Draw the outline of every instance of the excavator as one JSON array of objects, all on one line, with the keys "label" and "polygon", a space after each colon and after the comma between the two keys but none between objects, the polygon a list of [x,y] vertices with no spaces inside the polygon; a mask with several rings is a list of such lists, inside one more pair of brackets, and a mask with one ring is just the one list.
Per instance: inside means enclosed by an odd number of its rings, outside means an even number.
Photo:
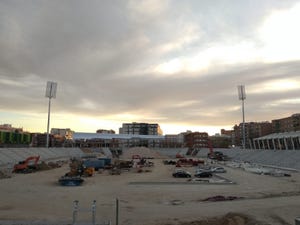
[{"label": "excavator", "polygon": [[211,140],[208,140],[208,144],[209,152],[207,155],[208,158],[213,159],[220,161],[224,161],[228,160],[228,157],[221,152],[217,151],[214,151],[213,149]]},{"label": "excavator", "polygon": [[37,169],[37,164],[40,158],[40,156],[31,156],[26,159],[27,160],[21,161],[17,164],[14,165],[13,173],[28,173],[32,172]]}]

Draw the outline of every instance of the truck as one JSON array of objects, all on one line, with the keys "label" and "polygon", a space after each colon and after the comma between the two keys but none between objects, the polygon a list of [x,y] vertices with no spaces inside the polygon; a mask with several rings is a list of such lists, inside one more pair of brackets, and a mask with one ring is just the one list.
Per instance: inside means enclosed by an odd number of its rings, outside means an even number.
[{"label": "truck", "polygon": [[103,169],[111,165],[111,159],[109,158],[96,158],[92,159],[87,159],[83,160],[83,165],[86,167],[93,167],[97,172],[99,169]]}]

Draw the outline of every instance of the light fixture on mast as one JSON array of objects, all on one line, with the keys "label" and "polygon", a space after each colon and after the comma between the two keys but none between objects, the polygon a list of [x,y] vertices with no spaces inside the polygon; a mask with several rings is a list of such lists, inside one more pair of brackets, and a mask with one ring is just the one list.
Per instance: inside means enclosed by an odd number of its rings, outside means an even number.
[{"label": "light fixture on mast", "polygon": [[44,96],[49,98],[48,111],[48,116],[47,129],[47,133],[46,146],[48,149],[49,145],[49,130],[50,118],[50,114],[51,100],[52,98],[56,98],[57,83],[55,82],[48,81],[47,84],[46,91],[46,95]]},{"label": "light fixture on mast", "polygon": [[245,120],[244,105],[244,100],[246,99],[245,86],[243,85],[238,85],[238,92],[239,100],[242,100],[242,109],[243,125],[243,142],[242,144],[244,150],[245,148],[245,144],[246,140],[245,133]]}]

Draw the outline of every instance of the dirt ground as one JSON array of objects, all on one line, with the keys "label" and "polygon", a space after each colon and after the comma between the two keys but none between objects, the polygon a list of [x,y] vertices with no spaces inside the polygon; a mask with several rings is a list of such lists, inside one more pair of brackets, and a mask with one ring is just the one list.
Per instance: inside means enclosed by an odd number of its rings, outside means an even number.
[{"label": "dirt ground", "polygon": [[[249,173],[237,168],[225,167],[228,172],[220,175],[230,180],[235,184],[230,184],[199,182],[192,182],[185,178],[173,178],[171,174],[175,170],[175,165],[164,165],[162,158],[151,159],[154,163],[154,167],[147,168],[147,172],[138,173],[135,169],[124,171],[119,175],[112,175],[107,171],[99,171],[92,177],[86,178],[82,186],[74,187],[63,187],[58,184],[58,179],[69,170],[67,163],[59,168],[28,174],[14,174],[9,178],[0,180],[0,224],[72,224],[72,217],[74,200],[79,200],[79,210],[77,218],[78,224],[85,222],[91,224],[92,218],[91,208],[93,200],[96,200],[96,224],[109,220],[116,225],[116,204],[118,199],[119,207],[119,224],[126,225],[246,225],[258,224],[263,225],[295,224],[295,218],[300,216],[300,174],[294,172],[291,177],[274,177]],[[203,201],[204,199],[218,195],[237,197],[237,200],[225,201]],[[186,167],[190,172],[194,173],[195,168]]]}]

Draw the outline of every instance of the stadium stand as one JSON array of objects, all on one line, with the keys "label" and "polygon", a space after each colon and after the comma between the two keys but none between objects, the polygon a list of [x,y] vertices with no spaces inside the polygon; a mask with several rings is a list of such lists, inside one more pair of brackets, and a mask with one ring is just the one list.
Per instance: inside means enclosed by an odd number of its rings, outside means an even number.
[{"label": "stadium stand", "polygon": [[[229,157],[232,161],[243,162],[247,162],[276,167],[287,168],[293,169],[300,170],[300,150],[258,150],[226,149],[215,149],[215,151],[220,151]],[[201,149],[196,156],[206,158],[209,151],[208,149]]]},{"label": "stadium stand", "polygon": [[0,166],[11,166],[17,163],[26,159],[26,157],[39,155],[41,161],[48,161],[62,159],[66,159],[72,157],[80,157],[84,154],[83,153],[80,149],[81,148],[1,148],[0,151]]}]

